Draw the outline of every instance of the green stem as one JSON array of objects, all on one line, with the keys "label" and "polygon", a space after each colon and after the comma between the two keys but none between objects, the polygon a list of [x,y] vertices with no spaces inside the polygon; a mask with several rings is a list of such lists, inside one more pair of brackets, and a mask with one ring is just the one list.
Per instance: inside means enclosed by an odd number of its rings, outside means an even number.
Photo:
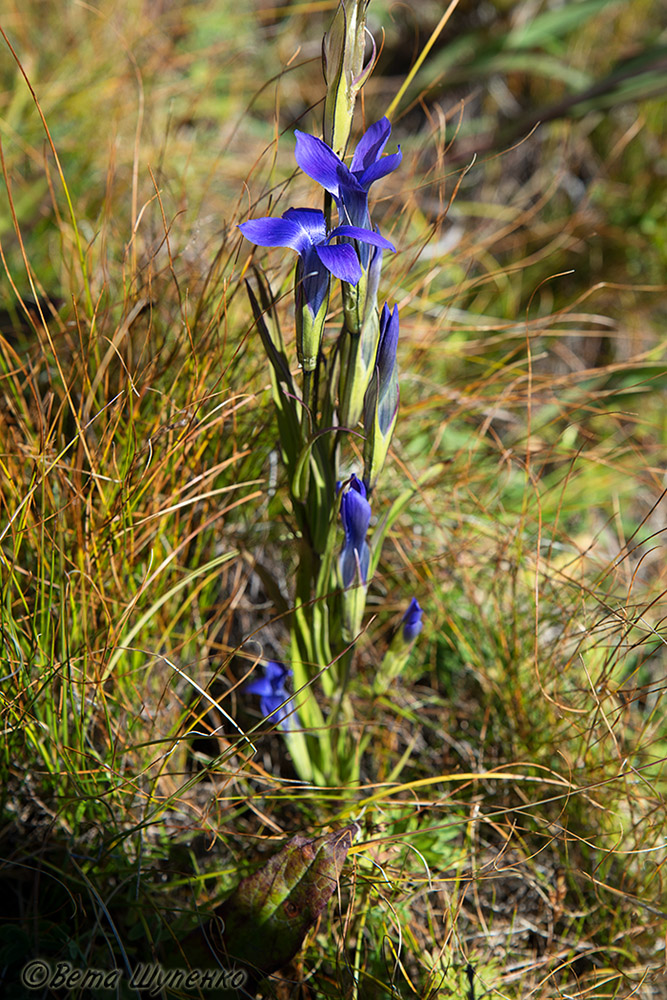
[{"label": "green stem", "polygon": [[305,445],[311,433],[313,420],[311,417],[311,396],[313,373],[311,370],[303,370],[303,382],[302,405],[301,417],[302,443]]}]

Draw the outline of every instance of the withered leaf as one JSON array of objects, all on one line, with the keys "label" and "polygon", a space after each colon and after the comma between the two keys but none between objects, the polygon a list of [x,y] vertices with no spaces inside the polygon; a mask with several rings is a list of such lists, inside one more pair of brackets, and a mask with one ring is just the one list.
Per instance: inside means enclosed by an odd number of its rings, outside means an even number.
[{"label": "withered leaf", "polygon": [[354,826],[315,838],[296,835],[258,870],[241,881],[232,894],[216,909],[213,917],[199,934],[205,938],[211,954],[223,967],[244,969],[252,982],[281,968],[297,953],[307,932],[321,914],[335,890],[352,841]]}]

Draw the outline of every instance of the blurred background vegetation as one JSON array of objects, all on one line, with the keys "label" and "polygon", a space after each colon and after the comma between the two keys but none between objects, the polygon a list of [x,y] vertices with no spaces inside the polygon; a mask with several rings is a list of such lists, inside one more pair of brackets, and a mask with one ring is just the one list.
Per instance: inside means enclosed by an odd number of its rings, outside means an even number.
[{"label": "blurred background vegetation", "polygon": [[[7,997],[24,997],[18,970],[32,954],[104,969],[162,959],[245,872],[297,831],[316,835],[355,819],[361,830],[330,906],[296,961],[259,991],[265,997],[665,997],[665,615],[664,502],[666,449],[667,39],[663,10],[651,0],[461,0],[443,25],[443,3],[371,1],[368,18],[380,55],[360,108],[358,132],[392,107],[393,135],[404,152],[403,169],[382,182],[374,214],[401,251],[384,268],[383,291],[401,310],[401,408],[383,504],[429,469],[432,473],[390,537],[371,596],[377,613],[362,658],[359,727],[373,733],[358,794],[299,787],[279,737],[264,725],[242,686],[260,657],[282,657],[293,558],[266,375],[241,280],[250,257],[235,226],[245,218],[318,202],[312,183],[294,171],[293,129],[319,132],[323,91],[319,49],[335,3],[136,0],[99,4],[8,0],[1,19],[0,128],[4,189],[0,204],[0,495],[3,919],[0,925],[0,981]],[[388,698],[371,698],[374,666],[411,595],[426,609],[427,625],[412,661]],[[289,293],[293,261],[273,251],[256,255],[276,288]]]}]

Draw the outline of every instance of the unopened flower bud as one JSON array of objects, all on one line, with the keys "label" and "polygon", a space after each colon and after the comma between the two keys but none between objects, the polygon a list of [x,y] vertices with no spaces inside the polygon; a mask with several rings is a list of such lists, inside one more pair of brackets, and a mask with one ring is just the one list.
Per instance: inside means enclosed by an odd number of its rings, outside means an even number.
[{"label": "unopened flower bud", "polygon": [[366,436],[364,450],[364,479],[369,489],[373,488],[384,464],[397,418],[399,398],[399,391],[396,358],[399,330],[398,306],[390,312],[385,302],[380,321],[380,332],[375,365],[364,400],[364,426]]},{"label": "unopened flower bud", "polygon": [[324,112],[324,141],[339,155],[343,155],[350,134],[357,94],[370,73],[374,61],[375,47],[373,43],[373,55],[365,66],[364,59],[366,40],[366,11],[370,0],[341,0],[329,29],[324,37],[322,54],[323,72],[327,88]]}]

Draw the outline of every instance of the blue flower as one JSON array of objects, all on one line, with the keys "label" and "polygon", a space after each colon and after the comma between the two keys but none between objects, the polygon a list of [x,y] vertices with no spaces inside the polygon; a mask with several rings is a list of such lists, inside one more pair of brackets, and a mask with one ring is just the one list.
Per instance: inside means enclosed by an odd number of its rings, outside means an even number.
[{"label": "blue flower", "polygon": [[378,122],[370,126],[358,143],[349,168],[326,143],[315,137],[296,130],[296,143],[295,158],[303,171],[322,186],[334,197],[339,211],[340,221],[344,220],[353,225],[368,227],[370,223],[368,208],[368,192],[372,183],[397,169],[402,159],[401,151],[386,156],[382,155],[391,132],[391,124],[385,116]]},{"label": "blue flower", "polygon": [[377,418],[382,435],[386,435],[394,420],[398,406],[399,391],[396,367],[396,358],[399,333],[399,318],[397,304],[391,313],[385,302],[380,319],[380,332],[374,374],[371,384],[370,403],[377,406]]},{"label": "blue flower", "polygon": [[406,642],[410,643],[415,640],[422,630],[422,619],[423,611],[415,598],[412,599],[402,619],[403,627],[403,637]]},{"label": "blue flower", "polygon": [[364,427],[366,437],[364,447],[364,480],[369,490],[373,489],[386,459],[397,417],[399,400],[399,389],[396,356],[399,333],[399,318],[397,305],[391,313],[385,302],[380,318],[378,342],[374,366],[364,398]]},{"label": "blue flower", "polygon": [[280,725],[283,730],[288,731],[300,725],[293,703],[285,686],[286,680],[291,677],[292,671],[279,662],[270,660],[264,666],[264,676],[256,679],[247,684],[245,690],[260,697],[260,707],[264,716],[271,716],[271,721]]},{"label": "blue flower", "polygon": [[345,541],[339,560],[339,567],[344,588],[348,588],[353,583],[358,571],[362,584],[366,583],[369,568],[370,552],[366,539],[371,516],[371,506],[367,499],[367,493],[365,485],[356,475],[352,475],[348,488],[343,493],[341,500],[341,518],[345,534]]},{"label": "blue flower", "polygon": [[304,298],[313,316],[317,316],[328,294],[330,274],[349,284],[357,285],[363,273],[356,251],[350,243],[331,244],[333,237],[346,237],[377,247],[394,251],[393,244],[374,231],[354,225],[341,225],[327,233],[324,215],[321,210],[302,208],[290,208],[279,218],[267,217],[250,220],[239,225],[239,229],[249,241],[261,246],[272,247],[289,247],[300,255],[298,279],[303,283]]}]

